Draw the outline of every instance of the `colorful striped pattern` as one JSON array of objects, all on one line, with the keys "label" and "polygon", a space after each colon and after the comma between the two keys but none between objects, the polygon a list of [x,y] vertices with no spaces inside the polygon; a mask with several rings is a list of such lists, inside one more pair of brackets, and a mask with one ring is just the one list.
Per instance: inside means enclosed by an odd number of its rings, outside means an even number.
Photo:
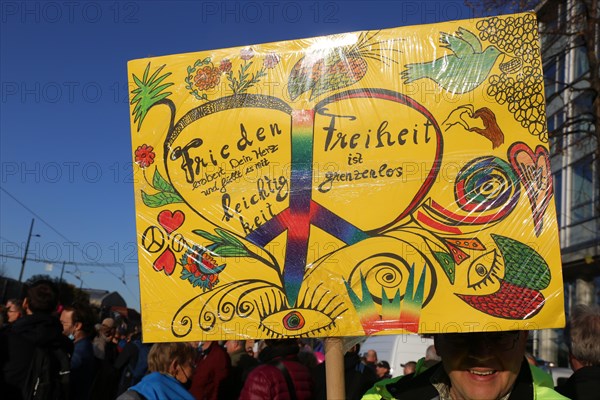
[{"label": "colorful striped pattern", "polygon": [[349,245],[356,243],[369,237],[366,233],[323,207],[312,200],[313,129],[314,115],[314,110],[294,110],[292,114],[292,144],[291,155],[292,163],[289,193],[290,197],[289,207],[248,235],[246,239],[259,246],[264,246],[287,229],[288,236],[283,273],[284,286],[289,307],[295,305],[302,282],[307,261],[310,229],[311,224],[316,226]]},{"label": "colorful striped pattern", "polygon": [[399,290],[390,302],[382,288],[381,313],[378,312],[374,297],[369,290],[365,279],[362,274],[360,278],[361,282],[362,300],[352,288],[349,282],[345,282],[347,292],[357,312],[365,333],[369,335],[385,330],[393,330],[395,329],[417,333],[418,331],[422,306],[424,298],[424,293],[426,274],[426,268],[424,268],[415,291],[414,287],[414,282],[416,271],[414,264],[410,271],[405,294],[402,300]]},{"label": "colorful striped pattern", "polygon": [[424,296],[424,289],[426,273],[427,269],[423,267],[423,271],[419,280],[418,286],[416,290],[413,290],[414,284],[415,267],[412,267],[407,284],[405,296],[403,302],[400,321],[404,329],[414,333],[418,332],[420,317]]}]

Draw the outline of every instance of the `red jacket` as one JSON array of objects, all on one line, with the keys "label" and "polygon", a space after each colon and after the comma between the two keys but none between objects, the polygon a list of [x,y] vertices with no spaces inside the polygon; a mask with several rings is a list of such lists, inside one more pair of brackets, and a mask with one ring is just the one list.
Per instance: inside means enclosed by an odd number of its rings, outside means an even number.
[{"label": "red jacket", "polygon": [[308,400],[314,397],[312,380],[310,371],[307,367],[300,363],[295,355],[287,355],[289,356],[275,358],[268,363],[262,364],[257,367],[250,372],[241,393],[240,400],[290,400],[288,385],[283,373],[277,367],[272,364],[280,359],[285,366],[293,382],[296,394],[297,400]]},{"label": "red jacket", "polygon": [[223,384],[229,375],[231,370],[231,362],[228,354],[217,342],[213,342],[208,348],[203,356],[197,361],[191,384],[190,393],[198,400],[218,400],[224,398],[222,394],[226,389]]}]

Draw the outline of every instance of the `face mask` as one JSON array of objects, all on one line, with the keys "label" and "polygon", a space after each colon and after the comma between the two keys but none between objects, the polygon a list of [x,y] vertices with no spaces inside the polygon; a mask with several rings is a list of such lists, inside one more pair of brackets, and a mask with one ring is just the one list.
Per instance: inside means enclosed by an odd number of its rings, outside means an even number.
[{"label": "face mask", "polygon": [[72,333],[68,335],[68,338],[72,341],[76,340],[75,339],[75,337],[73,333]]},{"label": "face mask", "polygon": [[192,381],[191,376],[188,376],[188,375],[184,369],[180,367],[182,372],[186,379],[186,381],[182,383],[183,382],[180,382],[183,387],[187,390],[188,390],[188,392],[191,387]]},{"label": "face mask", "polygon": [[189,391],[191,389],[192,381],[191,379],[187,379],[189,380],[185,383],[182,383],[182,385],[185,389]]}]

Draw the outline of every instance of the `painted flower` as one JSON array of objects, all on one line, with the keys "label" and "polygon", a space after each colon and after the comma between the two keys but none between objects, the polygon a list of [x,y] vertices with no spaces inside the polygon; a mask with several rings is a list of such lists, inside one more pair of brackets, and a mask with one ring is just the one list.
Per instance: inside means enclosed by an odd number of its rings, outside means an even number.
[{"label": "painted flower", "polygon": [[272,69],[273,68],[278,64],[280,60],[280,56],[275,53],[271,52],[266,55],[264,61],[264,67],[268,69]]},{"label": "painted flower", "polygon": [[254,57],[254,53],[255,54],[253,49],[251,48],[244,48],[246,49],[242,49],[240,53],[240,56],[242,60],[247,61]]},{"label": "painted flower", "polygon": [[208,252],[204,252],[202,255],[201,265],[202,263],[203,270],[209,270],[211,274],[212,273],[218,273],[219,266],[215,259]]},{"label": "painted flower", "polygon": [[211,290],[219,282],[218,275],[225,268],[225,264],[219,266],[216,261],[205,249],[199,246],[195,246],[185,253],[181,260],[184,270],[183,268],[181,279],[190,281],[195,286],[199,286],[204,290]]},{"label": "painted flower", "polygon": [[142,168],[146,168],[154,162],[155,154],[153,151],[153,147],[145,144],[138,147],[135,151],[135,162]]},{"label": "painted flower", "polygon": [[196,277],[200,277],[200,272],[198,269],[198,267],[193,254],[186,253],[184,257],[185,263],[184,262],[184,267],[185,269]]},{"label": "painted flower", "polygon": [[223,59],[220,63],[219,70],[223,73],[228,73],[232,68],[232,64],[230,60],[228,59]]},{"label": "painted flower", "polygon": [[210,89],[218,85],[220,81],[220,71],[218,68],[211,66],[204,66],[197,71],[194,78],[195,84],[198,88],[198,89],[202,91]]}]

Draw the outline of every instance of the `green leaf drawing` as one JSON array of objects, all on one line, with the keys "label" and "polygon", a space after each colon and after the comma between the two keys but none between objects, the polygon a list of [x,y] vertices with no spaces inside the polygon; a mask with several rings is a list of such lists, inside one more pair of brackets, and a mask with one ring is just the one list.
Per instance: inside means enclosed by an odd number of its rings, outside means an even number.
[{"label": "green leaf drawing", "polygon": [[173,186],[168,181],[164,179],[158,170],[159,169],[155,169],[155,172],[153,176],[153,187],[157,190],[162,192],[175,193],[175,190]]},{"label": "green leaf drawing", "polygon": [[207,94],[203,93],[205,94],[199,95],[199,94],[198,90],[192,90],[194,91],[190,92],[197,100],[208,100],[208,98]]},{"label": "green leaf drawing", "polygon": [[244,257],[249,255],[248,251],[244,247],[240,247],[231,245],[218,245],[211,251],[220,257]]},{"label": "green leaf drawing", "polygon": [[134,96],[131,101],[131,105],[135,105],[133,112],[134,118],[134,123],[138,122],[137,128],[138,132],[150,108],[162,100],[168,97],[173,92],[162,92],[174,83],[166,83],[161,85],[162,81],[172,74],[170,72],[159,76],[159,74],[166,64],[157,69],[151,76],[148,76],[150,71],[150,64],[149,62],[141,79],[135,75],[131,75],[137,88],[131,91]]},{"label": "green leaf drawing", "polygon": [[182,203],[183,199],[178,195],[174,193],[161,192],[154,194],[148,194],[143,191],[141,193],[143,202],[147,207],[155,208],[170,204],[177,203]]},{"label": "green leaf drawing", "polygon": [[215,228],[215,232],[224,239],[224,242],[233,245],[240,247],[245,247],[241,241],[227,231],[223,229],[219,228]]},{"label": "green leaf drawing", "polygon": [[252,65],[252,61],[248,63],[243,65],[242,66],[239,72],[239,84],[235,81],[236,85],[235,90],[233,87],[234,93],[240,94],[245,92],[259,82],[261,78],[267,75],[264,66],[259,69],[256,73],[251,75],[250,79],[247,78],[250,76],[247,72],[248,68]]},{"label": "green leaf drawing", "polygon": [[250,251],[240,240],[226,230],[219,228],[214,228],[218,236],[203,230],[195,230],[192,232],[214,243],[208,246],[211,252],[221,257],[241,257],[254,256],[255,254]]},{"label": "green leaf drawing", "polygon": [[219,243],[222,241],[221,237],[212,234],[206,231],[202,230],[193,230],[192,232],[204,238],[204,239],[212,241],[214,243]]}]

